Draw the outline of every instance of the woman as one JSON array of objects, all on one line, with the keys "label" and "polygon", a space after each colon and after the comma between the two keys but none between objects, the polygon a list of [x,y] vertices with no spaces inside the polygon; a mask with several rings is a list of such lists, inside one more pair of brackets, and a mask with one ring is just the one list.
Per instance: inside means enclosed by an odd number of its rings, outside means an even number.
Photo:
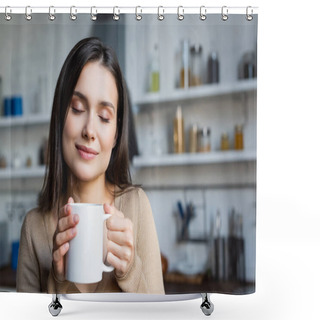
[{"label": "woman", "polygon": [[[129,171],[128,148],[128,104],[125,83],[116,57],[112,50],[103,46],[98,38],[87,38],[76,44],[69,54],[62,68],[56,85],[51,118],[48,151],[48,164],[44,184],[39,197],[38,207],[27,214],[21,232],[17,277],[17,290],[28,292],[69,293],[82,292],[107,292],[164,293],[159,246],[150,205],[145,193],[139,188],[132,185]],[[107,221],[107,235],[104,240],[104,260],[115,268],[112,273],[104,273],[102,281],[92,284],[69,283],[65,278],[65,258],[69,248],[69,241],[76,236],[79,216],[71,214],[68,204],[73,202],[103,203],[105,212],[112,215]]]}]

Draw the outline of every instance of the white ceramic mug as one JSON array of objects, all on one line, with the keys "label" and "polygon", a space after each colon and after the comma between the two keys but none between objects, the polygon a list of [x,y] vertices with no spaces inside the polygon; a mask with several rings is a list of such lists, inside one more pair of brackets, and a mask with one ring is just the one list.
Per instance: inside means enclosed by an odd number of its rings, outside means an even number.
[{"label": "white ceramic mug", "polygon": [[103,262],[103,238],[105,226],[104,221],[112,215],[104,213],[103,205],[99,204],[81,203],[70,203],[72,214],[78,214],[79,218],[79,221],[76,227],[77,229],[77,235],[69,242],[70,246],[66,256],[66,279],[72,282],[81,283],[93,283],[101,281],[103,272],[110,272],[115,269],[111,266],[106,266]]}]

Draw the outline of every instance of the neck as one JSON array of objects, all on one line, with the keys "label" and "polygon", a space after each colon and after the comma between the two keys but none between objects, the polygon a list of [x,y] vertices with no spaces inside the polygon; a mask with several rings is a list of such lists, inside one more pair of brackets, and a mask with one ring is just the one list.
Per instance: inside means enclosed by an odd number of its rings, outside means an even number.
[{"label": "neck", "polygon": [[74,199],[75,202],[88,203],[99,203],[101,204],[106,203],[110,204],[113,203],[114,197],[112,192],[114,187],[108,185],[105,181],[103,176],[103,179],[99,179],[89,182],[77,181],[68,185],[68,197],[71,195]]}]

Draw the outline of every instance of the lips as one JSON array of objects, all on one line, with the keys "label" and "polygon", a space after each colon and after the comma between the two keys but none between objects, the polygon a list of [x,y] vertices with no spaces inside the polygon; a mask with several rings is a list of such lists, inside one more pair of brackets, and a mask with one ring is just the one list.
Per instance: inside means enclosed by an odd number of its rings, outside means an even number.
[{"label": "lips", "polygon": [[95,150],[82,145],[76,145],[76,147],[79,153],[80,157],[84,159],[85,160],[91,160],[95,158],[98,154],[99,153]]}]

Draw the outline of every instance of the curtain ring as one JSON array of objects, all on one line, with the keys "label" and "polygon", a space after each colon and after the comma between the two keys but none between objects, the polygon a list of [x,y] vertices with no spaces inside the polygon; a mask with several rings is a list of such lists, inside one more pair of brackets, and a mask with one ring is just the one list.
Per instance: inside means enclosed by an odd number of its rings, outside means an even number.
[{"label": "curtain ring", "polygon": [[70,9],[70,18],[73,22],[74,21],[77,19],[77,10],[75,6],[71,6]]},{"label": "curtain ring", "polygon": [[[248,6],[246,9],[246,20],[248,21],[252,21],[253,19],[253,10],[251,6]],[[249,9],[251,9],[251,13],[249,13]]]},{"label": "curtain ring", "polygon": [[29,21],[32,19],[32,10],[30,6],[27,6],[25,9],[25,18],[28,22]]},{"label": "curtain ring", "polygon": [[228,19],[228,10],[227,6],[223,6],[221,10],[221,18],[223,21],[227,21]]},{"label": "curtain ring", "polygon": [[[140,6],[137,6],[135,9],[136,19],[137,21],[141,21],[142,19],[142,14],[141,16],[142,10]],[[138,14],[138,8],[140,10],[140,14]]]},{"label": "curtain ring", "polygon": [[56,17],[55,14],[55,10],[54,6],[50,6],[49,9],[49,19],[50,21],[54,21]]},{"label": "curtain ring", "polygon": [[201,6],[200,9],[200,20],[202,20],[202,21],[206,20],[207,16],[206,17],[207,12],[207,8],[206,10],[205,6]]},{"label": "curtain ring", "polygon": [[[120,19],[119,14],[120,14],[120,10],[119,10],[118,6],[115,6],[113,9],[113,19],[114,21],[118,21]],[[117,14],[116,12],[117,9]]]},{"label": "curtain ring", "polygon": [[[159,6],[158,9],[158,19],[159,21],[163,21],[164,19],[164,11],[163,6]],[[160,13],[160,9],[162,9],[162,13]]]},{"label": "curtain ring", "polygon": [[9,14],[13,12],[12,11],[10,7],[11,6],[6,6],[5,9],[5,17],[6,21],[10,21],[12,18],[13,17]]},{"label": "curtain ring", "polygon": [[[183,6],[179,6],[177,12],[179,22],[180,20],[181,22],[184,18],[184,10]],[[182,14],[181,12],[182,10]]]},{"label": "curtain ring", "polygon": [[[91,19],[92,21],[96,21],[97,19],[97,10],[95,6],[94,6],[92,7],[91,8],[90,13]],[[95,13],[93,13],[93,10],[95,10]]]}]

